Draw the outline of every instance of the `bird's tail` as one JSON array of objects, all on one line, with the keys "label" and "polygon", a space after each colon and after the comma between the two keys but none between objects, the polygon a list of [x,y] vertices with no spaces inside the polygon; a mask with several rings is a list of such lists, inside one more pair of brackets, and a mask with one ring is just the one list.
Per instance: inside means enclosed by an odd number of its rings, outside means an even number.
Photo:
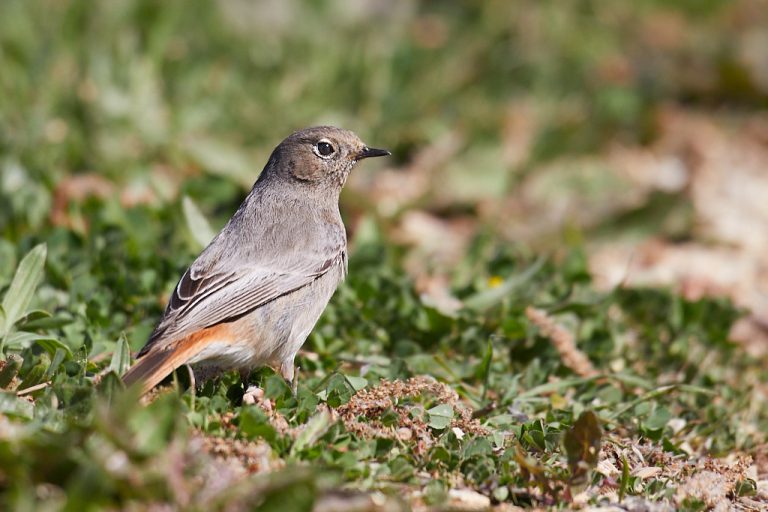
[{"label": "bird's tail", "polygon": [[192,359],[196,355],[205,348],[212,338],[221,339],[223,325],[219,325],[199,331],[187,337],[172,343],[158,343],[139,358],[123,377],[123,381],[127,387],[141,385],[141,395],[145,394],[175,370]]},{"label": "bird's tail", "polygon": [[178,367],[184,364],[185,361],[178,355],[178,352],[171,350],[156,350],[146,354],[137,361],[128,371],[123,377],[123,381],[127,387],[141,384],[141,394],[144,395]]}]

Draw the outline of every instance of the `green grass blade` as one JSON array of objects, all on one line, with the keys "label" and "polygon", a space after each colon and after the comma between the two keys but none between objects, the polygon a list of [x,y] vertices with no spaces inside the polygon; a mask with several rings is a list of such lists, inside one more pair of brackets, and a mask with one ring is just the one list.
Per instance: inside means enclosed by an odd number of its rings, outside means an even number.
[{"label": "green grass blade", "polygon": [[494,288],[477,293],[464,300],[464,305],[466,309],[474,311],[484,311],[496,305],[518,288],[530,281],[542,268],[546,261],[546,257],[540,257],[519,274],[512,276],[499,286]]},{"label": "green grass blade", "polygon": [[114,372],[119,376],[122,376],[130,366],[131,362],[130,357],[130,351],[129,346],[124,334],[120,338],[111,359],[109,369]]}]

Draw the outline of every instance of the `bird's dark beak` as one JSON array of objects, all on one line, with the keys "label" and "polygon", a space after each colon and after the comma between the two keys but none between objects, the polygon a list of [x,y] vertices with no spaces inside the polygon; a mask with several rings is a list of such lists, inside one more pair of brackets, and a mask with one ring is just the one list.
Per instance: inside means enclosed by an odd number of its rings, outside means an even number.
[{"label": "bird's dark beak", "polygon": [[358,154],[356,159],[359,160],[372,157],[388,156],[392,154],[389,151],[384,149],[370,148],[365,145]]}]

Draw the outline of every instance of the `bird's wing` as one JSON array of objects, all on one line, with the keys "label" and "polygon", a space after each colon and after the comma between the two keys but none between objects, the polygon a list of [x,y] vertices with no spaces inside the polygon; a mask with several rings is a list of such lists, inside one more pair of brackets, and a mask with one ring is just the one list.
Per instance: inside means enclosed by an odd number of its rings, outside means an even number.
[{"label": "bird's wing", "polygon": [[139,355],[145,355],[153,346],[184,337],[227,320],[235,318],[275,299],[305,286],[338,265],[346,265],[346,244],[340,239],[319,250],[313,251],[302,251],[303,255],[293,261],[282,261],[278,258],[263,258],[259,261],[236,265],[229,259],[218,260],[212,265],[201,264],[197,261],[185,272],[175,289],[160,323]]}]

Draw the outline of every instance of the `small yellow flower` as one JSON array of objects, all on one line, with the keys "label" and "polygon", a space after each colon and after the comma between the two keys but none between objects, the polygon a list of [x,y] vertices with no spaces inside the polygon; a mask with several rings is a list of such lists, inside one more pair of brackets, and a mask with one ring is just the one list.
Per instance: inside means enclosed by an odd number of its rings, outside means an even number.
[{"label": "small yellow flower", "polygon": [[498,287],[504,283],[503,279],[499,276],[493,275],[495,276],[491,276],[488,280],[488,285],[490,288],[494,288]]},{"label": "small yellow flower", "polygon": [[567,400],[561,395],[557,393],[553,393],[550,397],[550,402],[553,408],[558,409],[565,409],[568,404]]}]

